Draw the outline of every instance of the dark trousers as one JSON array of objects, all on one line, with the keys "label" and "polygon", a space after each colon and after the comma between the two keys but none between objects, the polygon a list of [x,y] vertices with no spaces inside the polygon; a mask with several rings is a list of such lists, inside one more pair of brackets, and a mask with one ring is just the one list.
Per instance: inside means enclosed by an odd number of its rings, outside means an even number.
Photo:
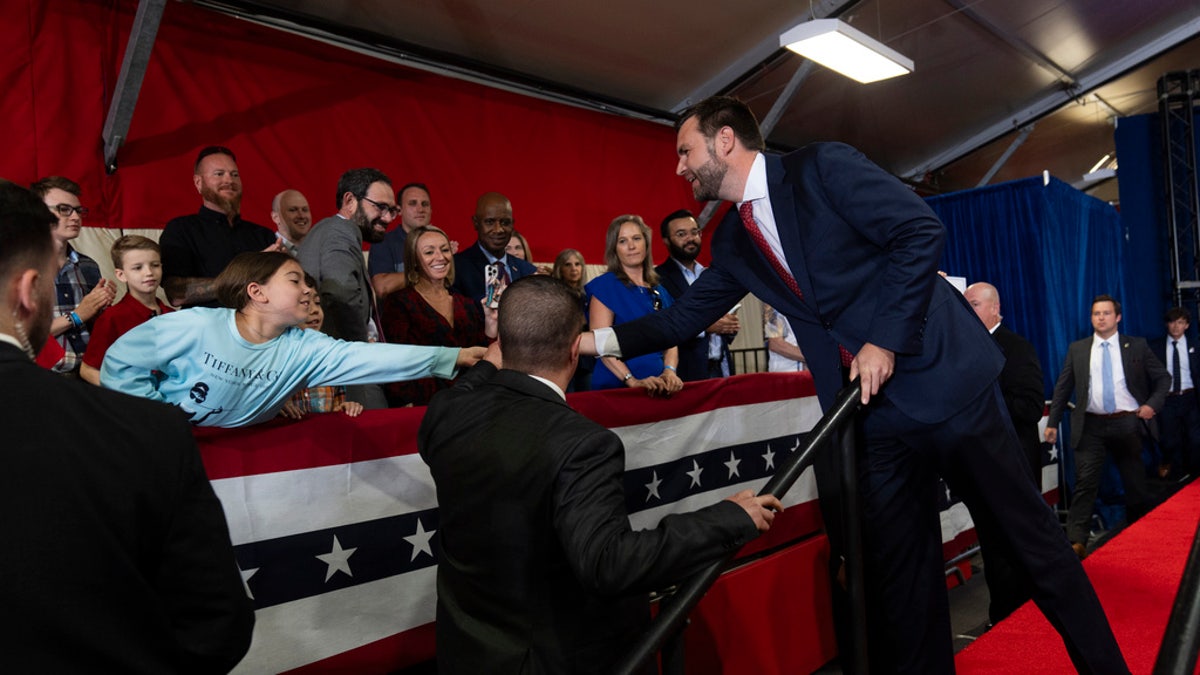
[{"label": "dark trousers", "polygon": [[1174,470],[1183,473],[1195,474],[1200,467],[1200,411],[1195,388],[1178,395],[1168,395],[1165,406],[1157,417],[1164,464],[1170,464]]},{"label": "dark trousers", "polygon": [[1054,515],[1028,477],[1028,469],[997,385],[991,386],[952,417],[937,424],[923,424],[906,416],[885,398],[875,399],[861,416],[865,451],[859,474],[864,506],[869,602],[869,636],[872,673],[952,673],[954,667],[936,493],[938,473],[970,509],[974,521],[995,534],[993,540],[1012,554],[1032,584],[1034,601],[1062,637],[1075,667],[1082,673],[1129,673],[1100,604]]},{"label": "dark trousers", "polygon": [[1067,535],[1071,541],[1086,544],[1098,489],[1108,454],[1112,454],[1121,476],[1125,494],[1125,502],[1128,522],[1132,522],[1147,511],[1147,493],[1145,471],[1141,458],[1143,423],[1136,415],[1130,414],[1119,417],[1106,417],[1088,413],[1085,417],[1084,428],[1075,452],[1076,481],[1066,524]]}]

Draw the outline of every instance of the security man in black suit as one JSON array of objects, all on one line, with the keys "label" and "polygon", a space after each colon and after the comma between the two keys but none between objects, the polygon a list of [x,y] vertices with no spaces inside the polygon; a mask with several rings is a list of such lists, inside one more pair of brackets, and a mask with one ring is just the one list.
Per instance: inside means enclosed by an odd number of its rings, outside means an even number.
[{"label": "security man in black suit", "polygon": [[1121,474],[1124,489],[1128,521],[1132,522],[1149,510],[1150,506],[1141,454],[1144,433],[1157,434],[1154,416],[1163,409],[1171,377],[1143,338],[1124,335],[1116,332],[1121,316],[1121,304],[1109,295],[1100,295],[1093,299],[1091,317],[1095,335],[1071,343],[1053,394],[1045,434],[1046,442],[1053,444],[1069,398],[1074,394],[1077,403],[1071,414],[1071,444],[1075,449],[1076,483],[1066,525],[1067,534],[1077,555],[1085,557],[1090,522],[1104,464],[1108,454],[1112,454]]},{"label": "security man in black suit", "polygon": [[[706,268],[695,260],[701,251],[702,232],[696,220],[688,210],[682,209],[665,216],[660,226],[660,233],[671,257],[655,268],[662,284],[675,300],[681,299],[690,286]],[[685,382],[728,376],[735,374],[729,347],[740,327],[736,313],[727,313],[700,334],[687,340],[679,345],[678,376]]]},{"label": "security man in black suit", "polygon": [[1176,307],[1167,311],[1163,319],[1168,335],[1150,342],[1151,351],[1162,360],[1172,378],[1165,405],[1158,418],[1162,452],[1162,459],[1158,471],[1160,478],[1183,479],[1195,475],[1200,468],[1200,407],[1195,389],[1200,383],[1200,357],[1194,339],[1189,337],[1190,314],[1183,307]]},{"label": "security man in black suit", "polygon": [[[1001,393],[1017,434],[1030,470],[1030,476],[1040,492],[1042,488],[1042,451],[1038,425],[1045,409],[1043,377],[1036,351],[1030,342],[1001,323],[999,291],[987,282],[977,282],[966,288],[964,296],[1004,353],[1005,363],[999,377]],[[972,513],[984,561],[984,572],[989,591],[989,622],[994,624],[1005,618],[1031,597],[1031,586],[1008,542],[998,530],[989,512]]]},{"label": "security man in black suit", "polygon": [[438,570],[436,631],[438,672],[444,675],[487,673],[609,673],[646,627],[650,615],[646,592],[675,582],[699,570],[768,528],[780,503],[774,496],[756,497],[748,490],[693,513],[666,516],[654,530],[631,531],[623,492],[624,449],[617,435],[570,409],[563,394],[575,370],[582,326],[577,297],[561,281],[542,275],[520,279],[505,290],[499,308],[499,339],[480,363],[433,398],[418,433],[418,447],[433,476],[438,492],[441,550]]},{"label": "security man in black suit", "polygon": [[4,429],[0,498],[4,542],[0,552],[0,605],[8,618],[3,633],[3,662],[6,673],[228,673],[249,648],[254,616],[238,570],[222,508],[207,478],[187,421],[169,406],[55,376],[32,361],[48,334],[55,300],[56,262],[48,225],[55,219],[38,198],[11,183],[0,181],[0,383],[0,424]]}]

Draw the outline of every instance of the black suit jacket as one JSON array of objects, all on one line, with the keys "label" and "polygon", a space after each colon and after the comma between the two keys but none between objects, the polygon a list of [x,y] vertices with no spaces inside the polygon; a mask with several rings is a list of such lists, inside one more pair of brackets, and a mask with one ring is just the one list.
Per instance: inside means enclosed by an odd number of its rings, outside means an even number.
[{"label": "black suit jacket", "polygon": [[945,230],[928,206],[904,185],[849,146],[838,143],[816,143],[783,157],[766,156],[768,193],[787,262],[803,294],[803,300],[792,293],[748,235],[735,208],[730,210],[712,237],[713,263],[691,287],[686,299],[665,310],[614,328],[624,356],[632,356],[673,346],[705,329],[749,291],[787,317],[811,369],[822,406],[829,407],[843,383],[838,344],[856,354],[867,341],[895,352],[894,374],[881,393],[905,415],[926,425],[945,421],[994,383],[1003,365],[1002,353],[959,292],[937,274]]},{"label": "black suit jacket", "polygon": [[16,672],[222,673],[232,669],[249,647],[254,614],[238,572],[223,511],[207,479],[189,425],[179,412],[168,406],[67,379],[35,366],[16,348],[0,342],[0,401],[4,431],[0,500],[4,543],[0,552],[0,605],[10,618],[3,632],[5,668]]},{"label": "black suit jacket", "polygon": [[[678,345],[679,351],[678,374],[682,381],[690,382],[709,378],[709,337],[706,331],[703,336],[694,336]],[[667,290],[675,301],[681,299],[690,287],[679,265],[673,259],[669,258],[654,269],[659,276],[661,285]],[[721,358],[727,365],[730,375],[735,374],[729,348],[736,335],[722,335],[722,345]]]},{"label": "black suit jacket", "polygon": [[[992,334],[1005,356],[1005,364],[999,376],[999,382],[1004,401],[1026,456],[1031,462],[1040,457],[1040,447],[1042,440],[1038,432],[1038,425],[1045,410],[1045,395],[1042,370],[1034,347],[1030,342],[1001,323]],[[1037,462],[1030,467],[1034,470],[1035,481],[1040,485],[1041,465]]]},{"label": "black suit jacket", "polygon": [[[1198,342],[1197,337],[1193,335],[1186,335],[1187,344],[1186,348],[1189,368],[1194,388],[1200,386],[1200,352],[1197,348]],[[1171,374],[1170,360],[1168,354],[1170,342],[1169,336],[1165,336],[1149,341],[1150,348],[1155,357],[1161,360],[1169,375]],[[1168,390],[1172,389],[1169,385]]]},{"label": "black suit jacket", "polygon": [[[484,274],[483,270],[489,261],[477,241],[465,250],[454,255],[455,279],[453,287],[465,296],[477,302],[483,298],[486,291]],[[506,256],[507,264],[511,281],[530,275],[536,274],[537,270],[532,264],[511,256]]]},{"label": "black suit jacket", "polygon": [[673,583],[735,549],[758,534],[750,518],[735,503],[724,501],[691,514],[666,516],[655,530],[631,531],[621,482],[625,455],[618,436],[573,411],[550,388],[526,375],[481,362],[432,400],[418,433],[418,446],[438,489],[440,554],[438,572],[437,644],[439,673],[607,673],[632,645],[648,619],[647,591]]},{"label": "black suit jacket", "polygon": [[[1089,391],[1090,373],[1090,355],[1093,344],[1094,334],[1070,344],[1060,375],[1056,383],[1048,418],[1048,426],[1055,427],[1060,423],[1067,403],[1074,392],[1076,405],[1071,414],[1071,446],[1077,447],[1083,431]],[[1139,405],[1148,405],[1157,412],[1162,410],[1170,382],[1170,375],[1143,338],[1118,334],[1123,369],[1127,388]],[[1151,434],[1156,436],[1157,432],[1153,419],[1148,425]]]}]

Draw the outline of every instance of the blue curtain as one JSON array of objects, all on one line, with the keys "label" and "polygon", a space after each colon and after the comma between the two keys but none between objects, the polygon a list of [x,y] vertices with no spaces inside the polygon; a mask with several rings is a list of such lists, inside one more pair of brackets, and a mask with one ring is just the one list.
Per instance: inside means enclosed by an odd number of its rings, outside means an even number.
[{"label": "blue curtain", "polygon": [[1034,345],[1042,362],[1046,394],[1050,394],[1070,343],[1091,333],[1090,299],[1104,292],[1126,304],[1137,299],[1127,297],[1123,262],[1124,244],[1120,215],[1113,207],[1052,178],[1046,185],[1039,176],[931,198],[926,200],[946,226],[948,234],[941,267],[949,274],[966,277],[968,282],[986,281],[996,286],[1000,294],[1003,322]]}]

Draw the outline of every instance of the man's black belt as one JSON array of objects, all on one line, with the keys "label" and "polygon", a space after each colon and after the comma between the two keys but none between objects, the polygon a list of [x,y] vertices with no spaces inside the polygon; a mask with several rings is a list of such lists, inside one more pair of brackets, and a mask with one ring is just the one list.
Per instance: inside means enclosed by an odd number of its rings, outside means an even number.
[{"label": "man's black belt", "polygon": [[1129,416],[1136,415],[1136,411],[1120,411],[1108,414],[1085,413],[1089,417],[1108,419],[1115,419]]},{"label": "man's black belt", "polygon": [[1167,396],[1181,396],[1186,394],[1190,394],[1194,392],[1194,388],[1190,388],[1177,392],[1169,392]]}]

